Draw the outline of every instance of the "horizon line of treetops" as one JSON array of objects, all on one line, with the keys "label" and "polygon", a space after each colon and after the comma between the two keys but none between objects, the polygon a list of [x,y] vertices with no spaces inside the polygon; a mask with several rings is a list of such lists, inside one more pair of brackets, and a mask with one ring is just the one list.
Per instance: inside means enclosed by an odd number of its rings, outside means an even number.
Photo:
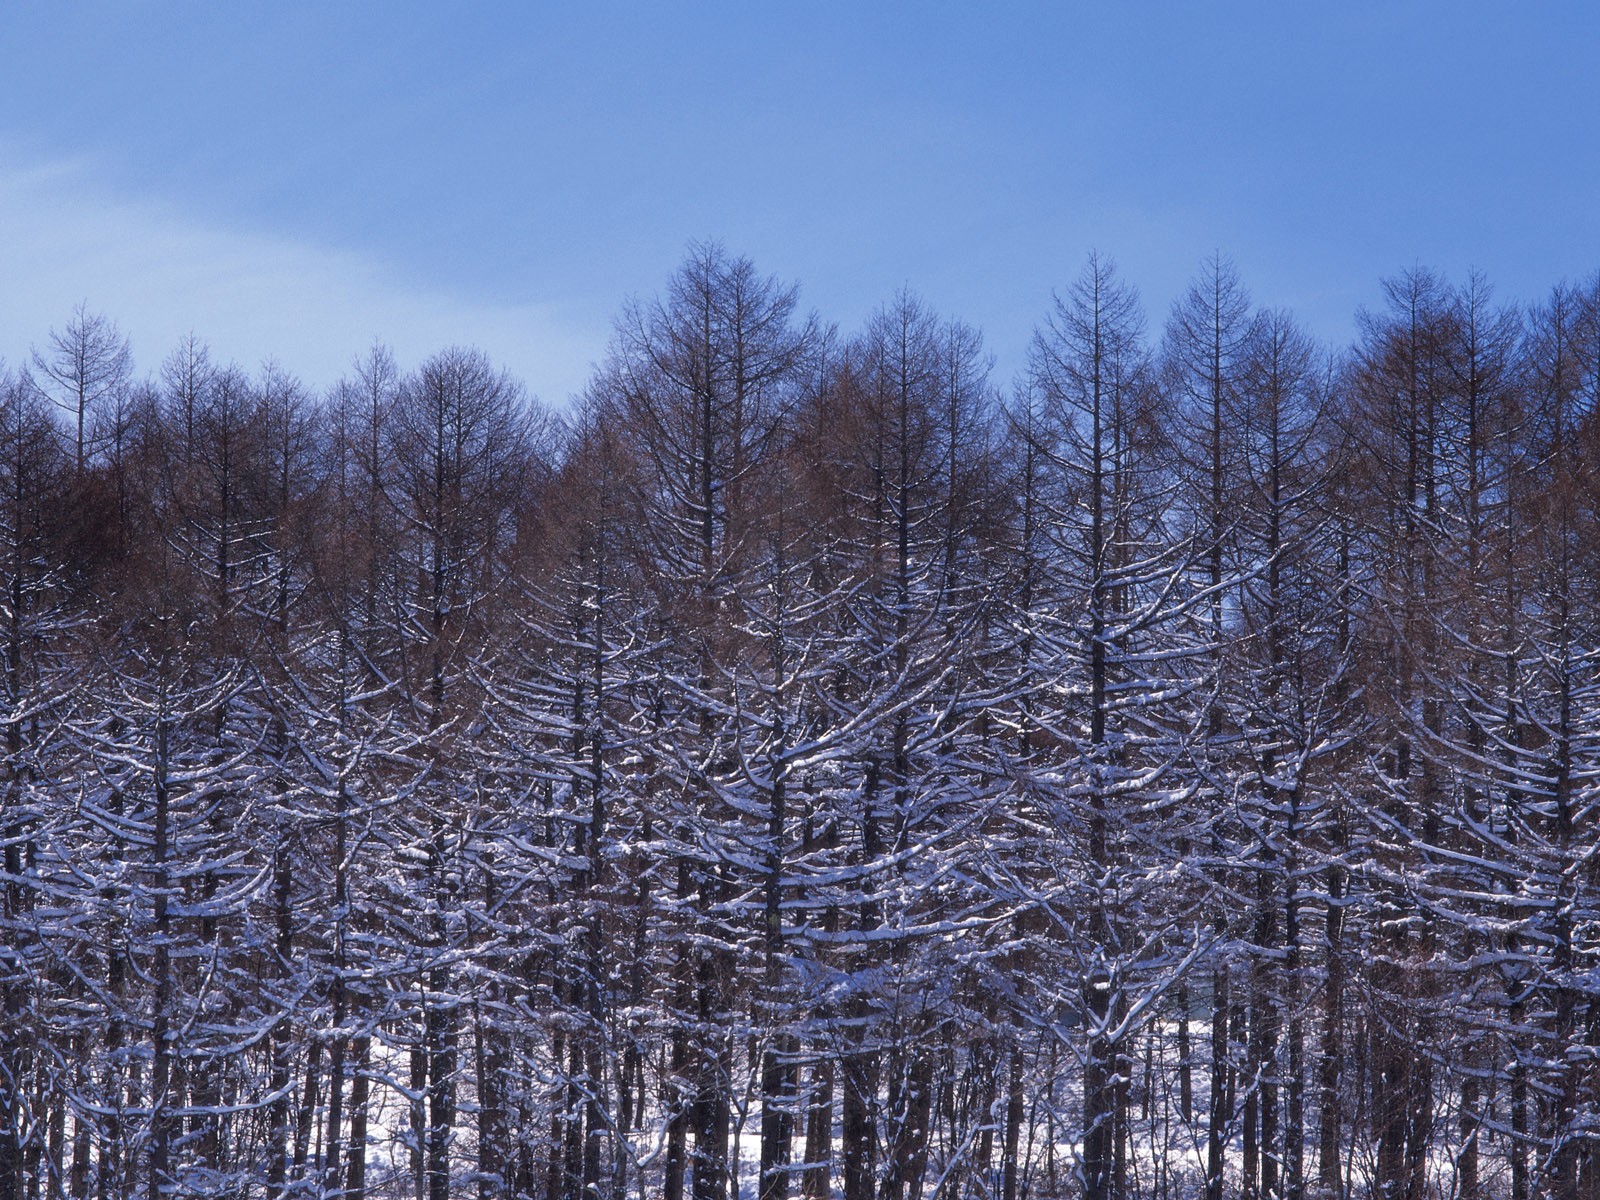
[{"label": "horizon line of treetops", "polygon": [[977,332],[901,293],[850,336],[799,310],[797,291],[713,244],[693,246],[660,295],[623,306],[609,353],[569,412],[548,412],[474,349],[447,348],[406,373],[378,346],[321,397],[276,368],[221,367],[190,337],[143,381],[114,323],[81,307],[0,389],[0,1200],[200,1196],[439,1200],[1133,1200],[1600,1200],[1600,275],[1527,306],[1498,305],[1480,275],[1453,285],[1422,269],[1390,279],[1347,350],[1319,346],[1285,312],[1256,309],[1229,262],[1213,255],[1153,335],[1132,289],[1097,256],[1042,316],[1022,383],[1002,397]]}]

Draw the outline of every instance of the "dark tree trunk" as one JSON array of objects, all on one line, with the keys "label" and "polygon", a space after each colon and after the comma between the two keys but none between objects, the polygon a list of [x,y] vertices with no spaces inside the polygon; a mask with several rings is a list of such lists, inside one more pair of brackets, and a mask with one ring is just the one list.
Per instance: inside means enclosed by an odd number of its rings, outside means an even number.
[{"label": "dark tree trunk", "polygon": [[1021,1160],[1021,1132],[1025,1115],[1025,1098],[1023,1082],[1023,1052],[1019,1046],[1013,1049],[1010,1058],[1008,1078],[1004,1152],[1003,1175],[1000,1200],[1019,1200],[1021,1177],[1024,1169]]},{"label": "dark tree trunk", "polygon": [[1341,1099],[1340,1095],[1341,1059],[1343,1052],[1343,1002],[1345,954],[1342,937],[1344,891],[1342,869],[1333,866],[1328,872],[1328,904],[1326,916],[1327,970],[1318,1080],[1319,1097],[1318,1184],[1329,1195],[1340,1195]]},{"label": "dark tree trunk", "polygon": [[819,1054],[812,1071],[806,1116],[805,1170],[803,1176],[802,1189],[805,1200],[827,1200],[831,1193],[833,1146],[834,1060],[824,1054]]},{"label": "dark tree trunk", "polygon": [[370,1038],[364,1036],[355,1040],[353,1048],[355,1069],[350,1092],[350,1130],[344,1200],[366,1200],[366,1167],[368,1118]]},{"label": "dark tree trunk", "polygon": [[876,1168],[876,1142],[875,1117],[877,1082],[877,1067],[874,1053],[857,1050],[843,1057],[840,1066],[843,1093],[840,1148],[843,1178],[843,1200],[875,1200]]},{"label": "dark tree trunk", "polygon": [[1207,1133],[1206,1172],[1206,1200],[1223,1200],[1225,1138],[1232,1114],[1229,1099],[1232,1090],[1229,1028],[1231,1011],[1229,971],[1226,965],[1220,965],[1213,972],[1210,1087]]}]

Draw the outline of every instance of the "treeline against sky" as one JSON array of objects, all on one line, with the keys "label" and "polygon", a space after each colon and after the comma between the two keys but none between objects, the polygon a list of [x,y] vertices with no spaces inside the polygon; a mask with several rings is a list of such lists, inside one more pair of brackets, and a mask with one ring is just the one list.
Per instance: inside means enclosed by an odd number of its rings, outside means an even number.
[{"label": "treeline against sky", "polygon": [[1228,262],[1212,258],[1157,330],[1107,260],[1093,257],[1040,320],[1026,378],[1002,395],[976,331],[900,294],[852,334],[802,314],[795,291],[716,246],[695,246],[659,295],[622,308],[610,353],[570,412],[542,409],[475,350],[445,349],[407,371],[375,347],[325,396],[271,366],[249,374],[188,340],[142,380],[112,320],[81,308],[0,380],[0,1200],[190,1196],[578,1200],[975,1200],[1600,1198],[1600,278],[1521,308],[1418,269],[1387,281],[1349,349],[1320,347],[1286,313],[1255,308]]}]

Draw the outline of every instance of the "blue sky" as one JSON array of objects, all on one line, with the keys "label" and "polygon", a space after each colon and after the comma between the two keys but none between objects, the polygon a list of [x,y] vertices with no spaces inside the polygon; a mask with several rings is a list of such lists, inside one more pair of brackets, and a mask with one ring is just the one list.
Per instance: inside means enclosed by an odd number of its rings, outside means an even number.
[{"label": "blue sky", "polygon": [[1021,368],[1033,324],[1093,248],[1113,256],[1143,292],[1153,325],[1213,248],[1233,257],[1257,302],[1294,309],[1317,334],[1343,341],[1383,275],[1421,263],[1455,277],[1480,266],[1507,299],[1534,299],[1556,280],[1600,268],[1600,5],[1574,3],[798,4],[49,3],[13,0],[0,21],[0,355],[14,365],[82,300],[118,320],[147,370],[190,328],[248,366],[271,354],[314,386],[328,385],[377,336],[409,364],[449,341],[478,343],[554,403],[580,388],[624,296],[656,290],[693,238],[714,238],[802,287],[803,302],[849,329],[902,286],[984,329],[1003,385]]}]

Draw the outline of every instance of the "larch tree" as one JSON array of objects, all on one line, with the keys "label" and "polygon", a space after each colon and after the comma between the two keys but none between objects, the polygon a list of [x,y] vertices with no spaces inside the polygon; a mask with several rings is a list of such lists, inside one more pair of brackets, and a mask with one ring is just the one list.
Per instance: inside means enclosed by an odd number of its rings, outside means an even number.
[{"label": "larch tree", "polygon": [[76,473],[81,482],[97,440],[96,419],[104,405],[131,382],[132,358],[129,343],[109,318],[89,311],[86,303],[79,303],[65,327],[51,332],[47,348],[35,350],[31,357],[33,383],[67,413],[72,432]]},{"label": "larch tree", "polygon": [[1182,708],[1197,688],[1196,644],[1186,631],[1192,613],[1206,604],[1209,594],[1182,586],[1196,562],[1195,540],[1165,521],[1175,490],[1158,390],[1154,388],[1137,297],[1106,260],[1094,255],[1065,297],[1060,297],[1035,336],[1030,369],[1047,421],[1038,440],[1054,481],[1044,508],[1053,564],[1035,631],[1057,664],[1035,718],[1050,750],[1036,768],[1061,858],[1058,884],[1040,900],[1062,943],[1051,985],[1059,1007],[1073,1014],[1071,1042],[1083,1065],[1079,1177],[1085,1200],[1112,1200],[1129,1194],[1129,1060],[1134,1032],[1154,1016],[1152,1006],[1183,979],[1198,946],[1172,919],[1193,904],[1176,899],[1196,881],[1168,874],[1165,865],[1192,833],[1183,812],[1193,788],[1176,770],[1193,742]]},{"label": "larch tree", "polygon": [[742,638],[731,628],[733,593],[741,586],[759,545],[749,496],[773,459],[784,416],[793,405],[813,327],[796,319],[797,293],[713,245],[694,246],[661,299],[631,304],[619,321],[608,374],[625,421],[625,444],[641,465],[632,504],[647,572],[657,590],[656,605],[673,632],[661,643],[659,714],[671,726],[654,731],[671,751],[660,764],[667,792],[658,827],[659,851],[670,859],[671,893],[660,898],[671,915],[680,958],[673,969],[664,1195],[681,1200],[686,1173],[696,1200],[722,1200],[737,1164],[730,1160],[733,1053],[729,1027],[743,930],[730,903],[737,890],[735,845],[747,836],[745,809],[720,786],[731,770],[727,669],[737,658]]}]

